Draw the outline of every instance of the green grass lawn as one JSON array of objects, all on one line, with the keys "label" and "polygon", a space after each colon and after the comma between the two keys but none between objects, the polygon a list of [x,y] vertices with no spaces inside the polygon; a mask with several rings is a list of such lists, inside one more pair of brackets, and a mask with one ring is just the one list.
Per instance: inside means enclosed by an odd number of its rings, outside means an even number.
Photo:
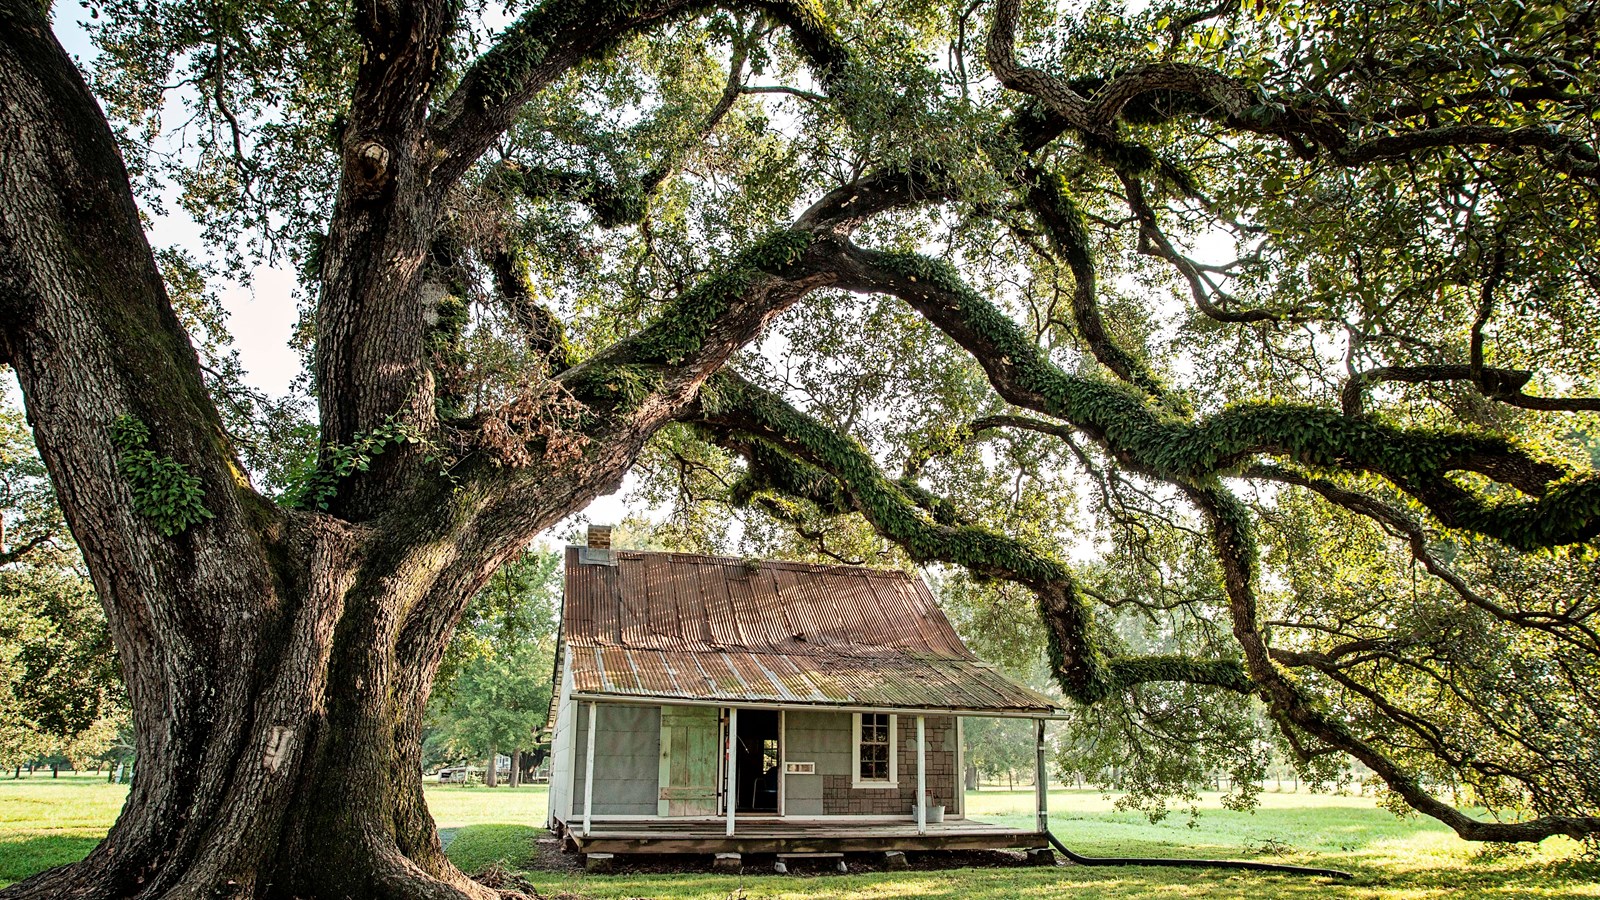
[{"label": "green grass lawn", "polygon": [[[1351,883],[1246,873],[1136,867],[923,871],[842,876],[713,875],[709,874],[589,876],[531,872],[526,877],[544,894],[568,892],[600,900],[647,898],[782,900],[801,897],[840,900],[1055,898],[1078,900],[1166,898],[1334,898],[1340,900],[1442,900],[1446,897],[1523,898],[1600,898],[1600,866],[1580,861],[1574,843],[1556,838],[1522,854],[1498,855],[1459,840],[1430,819],[1397,819],[1366,798],[1267,792],[1255,813],[1225,812],[1209,797],[1204,815],[1192,825],[1182,813],[1154,825],[1138,814],[1118,812],[1098,792],[1060,790],[1051,792],[1052,830],[1068,845],[1085,854],[1245,858],[1343,868],[1358,875]],[[0,886],[86,854],[113,820],[127,790],[91,777],[0,779]],[[449,856],[470,872],[498,862],[514,869],[527,860],[544,821],[546,792],[542,786],[516,789],[429,785],[428,801],[441,830],[450,837]],[[970,815],[1020,826],[1032,821],[1032,791],[983,791],[969,796]]]},{"label": "green grass lawn", "polygon": [[98,843],[116,817],[126,797],[128,786],[107,784],[103,776],[50,778],[48,772],[18,779],[0,779],[0,887],[42,870],[81,859]]}]

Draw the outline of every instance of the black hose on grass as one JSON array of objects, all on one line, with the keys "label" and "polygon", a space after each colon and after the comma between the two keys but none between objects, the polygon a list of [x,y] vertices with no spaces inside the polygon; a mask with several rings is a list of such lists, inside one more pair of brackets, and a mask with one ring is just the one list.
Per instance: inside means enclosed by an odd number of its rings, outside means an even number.
[{"label": "black hose on grass", "polygon": [[1294,875],[1350,879],[1354,877],[1351,873],[1338,870],[1249,861],[1169,858],[1125,857],[1091,857],[1078,854],[1068,848],[1047,829],[1043,834],[1055,848],[1072,863],[1087,866],[1142,866],[1216,868],[1269,872]]}]

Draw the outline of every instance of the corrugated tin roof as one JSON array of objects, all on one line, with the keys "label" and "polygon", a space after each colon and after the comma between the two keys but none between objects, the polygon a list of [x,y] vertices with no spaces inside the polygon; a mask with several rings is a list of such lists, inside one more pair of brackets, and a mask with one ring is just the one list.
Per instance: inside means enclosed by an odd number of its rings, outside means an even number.
[{"label": "corrugated tin roof", "polygon": [[563,636],[570,653],[575,693],[687,700],[837,706],[1048,713],[1056,704],[1049,698],[1015,682],[972,655],[954,631],[924,582],[901,571],[615,549],[599,562],[587,562],[577,547],[567,548]]}]

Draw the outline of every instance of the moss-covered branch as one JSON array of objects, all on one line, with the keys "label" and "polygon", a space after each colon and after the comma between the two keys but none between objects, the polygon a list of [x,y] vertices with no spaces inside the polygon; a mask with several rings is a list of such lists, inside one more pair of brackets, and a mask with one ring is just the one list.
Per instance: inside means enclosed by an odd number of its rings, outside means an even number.
[{"label": "moss-covered branch", "polygon": [[594,410],[631,411],[670,386],[696,385],[734,351],[754,337],[766,320],[810,290],[832,280],[831,274],[820,272],[809,256],[817,237],[809,230],[797,228],[775,231],[720,264],[689,289],[677,296],[648,324],[587,361],[562,373],[559,380],[573,396]]},{"label": "moss-covered branch", "polygon": [[1165,396],[1165,388],[1143,361],[1123,347],[1107,330],[1100,314],[1096,285],[1096,272],[1088,234],[1080,211],[1059,177],[1032,166],[1024,171],[1023,191],[1036,220],[1043,225],[1055,251],[1068,266],[1074,281],[1070,302],[1079,334],[1098,360],[1121,379],[1137,386],[1154,396]]},{"label": "moss-covered branch", "polygon": [[1226,660],[1195,660],[1175,656],[1110,658],[1100,645],[1091,605],[1078,589],[1069,568],[1051,555],[992,529],[958,522],[951,505],[920,487],[889,479],[861,445],[791,406],[781,398],[725,371],[710,382],[702,404],[702,419],[711,438],[746,458],[750,473],[736,490],[736,499],[747,501],[759,492],[768,491],[813,502],[826,514],[860,513],[874,529],[919,562],[939,562],[962,566],[978,578],[1010,581],[1034,591],[1047,632],[1051,667],[1065,694],[1082,703],[1092,703],[1148,682],[1184,682],[1250,693],[1254,688],[1237,662]]},{"label": "moss-covered branch", "polygon": [[[986,54],[991,68],[1005,86],[1034,98],[1069,126],[1088,136],[1113,136],[1121,124],[1154,124],[1187,117],[1207,119],[1235,132],[1273,137],[1284,141],[1299,156],[1310,159],[1321,153],[1338,166],[1356,166],[1413,158],[1430,151],[1487,149],[1505,153],[1540,152],[1543,164],[1575,178],[1600,178],[1600,153],[1593,144],[1555,128],[1490,120],[1439,125],[1431,120],[1416,127],[1384,130],[1398,118],[1413,117],[1423,110],[1393,107],[1360,115],[1338,97],[1324,93],[1282,93],[1205,66],[1170,61],[1137,66],[1108,78],[1065,79],[1018,62],[1014,36],[1020,16],[1020,0],[997,2]],[[1536,103],[1565,96],[1547,84],[1523,89],[1518,102]],[[1486,110],[1512,97],[1508,94],[1480,95],[1477,102]]]},{"label": "moss-covered branch", "polygon": [[1303,488],[1338,506],[1376,522],[1392,533],[1403,536],[1412,556],[1427,572],[1446,584],[1464,601],[1501,621],[1520,627],[1539,630],[1584,652],[1600,656],[1600,635],[1580,617],[1561,612],[1530,613],[1508,608],[1481,593],[1429,546],[1429,537],[1421,522],[1406,511],[1374,496],[1350,489],[1326,478],[1320,478],[1282,466],[1256,464],[1243,473],[1246,477],[1270,480]]},{"label": "moss-covered branch", "polygon": [[1414,809],[1438,819],[1467,840],[1510,842],[1536,841],[1561,833],[1579,840],[1600,833],[1600,816],[1544,816],[1520,822],[1488,822],[1474,818],[1428,792],[1420,777],[1351,729],[1348,715],[1329,711],[1308,693],[1294,675],[1280,667],[1279,660],[1309,660],[1271,650],[1259,627],[1259,606],[1256,593],[1257,550],[1249,513],[1238,499],[1220,485],[1185,487],[1185,492],[1205,516],[1209,524],[1212,547],[1221,566],[1235,638],[1243,651],[1246,668],[1279,725],[1304,732],[1364,763]]},{"label": "moss-covered branch", "polygon": [[798,274],[796,267],[813,243],[814,236],[805,230],[781,230],[771,233],[734,256],[677,298],[654,320],[638,332],[618,344],[611,354],[634,364],[677,365],[702,348],[711,330],[733,306],[751,295],[760,283]]},{"label": "moss-covered branch", "polygon": [[566,170],[509,163],[494,168],[487,181],[489,187],[501,195],[523,197],[535,202],[562,201],[580,204],[588,208],[597,223],[603,227],[612,227],[640,222],[645,213],[647,195],[657,186],[642,178],[617,181],[594,172]]},{"label": "moss-covered branch", "polygon": [[[1234,471],[1261,455],[1279,456],[1310,468],[1365,472],[1383,476],[1423,504],[1446,526],[1483,534],[1522,550],[1586,542],[1600,532],[1600,477],[1591,472],[1573,473],[1499,436],[1463,430],[1402,428],[1371,417],[1346,417],[1338,410],[1291,403],[1241,403],[1202,418],[1187,417],[1153,402],[1134,386],[1072,375],[1057,367],[1008,315],[968,286],[948,264],[913,253],[884,253],[852,247],[843,287],[900,296],[976,358],[1000,394],[1011,403],[1067,421],[1099,442],[1131,469],[1177,483],[1200,484]],[[1468,490],[1449,477],[1460,471],[1479,474],[1502,486],[1498,491]]]},{"label": "moss-covered branch", "polygon": [[529,282],[526,261],[512,250],[502,249],[490,254],[488,262],[494,277],[497,296],[522,332],[528,351],[545,359],[551,373],[560,373],[571,366],[571,352],[562,322],[546,307],[535,299]]}]

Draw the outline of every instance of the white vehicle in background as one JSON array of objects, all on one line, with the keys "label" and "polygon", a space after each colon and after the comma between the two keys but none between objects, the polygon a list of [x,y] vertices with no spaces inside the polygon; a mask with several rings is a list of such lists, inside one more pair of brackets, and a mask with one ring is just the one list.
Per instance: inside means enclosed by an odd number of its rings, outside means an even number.
[{"label": "white vehicle in background", "polygon": [[440,769],[438,773],[438,781],[442,784],[455,784],[482,783],[485,770],[481,767],[465,766],[455,766]]}]

